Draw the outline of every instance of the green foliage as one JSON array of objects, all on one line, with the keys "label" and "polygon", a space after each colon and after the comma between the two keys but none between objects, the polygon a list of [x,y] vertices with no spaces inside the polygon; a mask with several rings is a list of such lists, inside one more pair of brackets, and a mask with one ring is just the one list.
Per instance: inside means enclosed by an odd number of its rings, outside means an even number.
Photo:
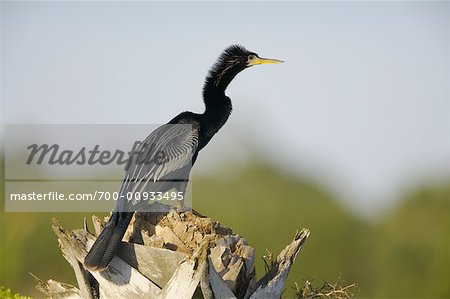
[{"label": "green foliage", "polygon": [[0,286],[0,298],[5,299],[31,299],[31,297],[23,296],[22,296],[18,294],[13,294],[10,289],[8,289],[2,286]]},{"label": "green foliage", "polygon": [[399,297],[404,295],[406,290],[412,286],[416,286],[411,293],[407,293],[409,297],[433,297],[446,298],[450,297],[450,184],[441,186],[427,187],[420,188],[407,194],[401,203],[391,212],[380,219],[378,233],[382,244],[377,247],[375,259],[383,262],[376,268],[378,280],[375,284],[380,286],[373,293],[378,296],[388,293],[392,296]]},{"label": "green foliage", "polygon": [[[365,221],[354,215],[340,205],[334,196],[317,185],[287,176],[272,168],[260,165],[250,165],[243,169],[240,175],[224,180],[198,179],[193,181],[194,208],[232,228],[247,239],[257,250],[256,254],[260,257],[266,254],[266,248],[276,256],[291,239],[297,228],[308,227],[311,231],[311,236],[301,251],[288,279],[287,286],[307,278],[316,281],[337,281],[342,274],[342,285],[357,284],[357,295],[363,297],[450,297],[450,216],[450,185],[438,185],[414,189],[401,200],[399,204],[388,213],[379,217],[376,221]],[[261,276],[264,271],[264,263],[261,258],[256,268]],[[287,290],[286,299],[293,296],[292,290]],[[410,286],[421,286],[416,289]]]},{"label": "green foliage", "polygon": [[[363,258],[358,251],[362,245],[360,239],[350,242],[346,242],[368,229],[367,225],[350,214],[334,200],[332,196],[322,189],[310,183],[285,176],[273,169],[262,165],[251,165],[243,169],[241,175],[225,180],[198,179],[193,182],[194,209],[200,211],[225,225],[233,228],[234,232],[244,236],[255,248],[257,257],[261,257],[267,253],[266,248],[276,255],[292,240],[296,230],[306,226],[311,231],[311,235],[306,244],[299,254],[299,259],[290,274],[287,285],[293,285],[295,281],[300,281],[306,277],[314,277],[330,281],[335,281],[340,272],[345,273],[344,277],[350,281],[359,281],[364,273],[352,270],[355,266],[353,259]],[[256,263],[258,275],[264,274],[264,261],[260,258]],[[293,295],[289,290],[288,294]]]}]

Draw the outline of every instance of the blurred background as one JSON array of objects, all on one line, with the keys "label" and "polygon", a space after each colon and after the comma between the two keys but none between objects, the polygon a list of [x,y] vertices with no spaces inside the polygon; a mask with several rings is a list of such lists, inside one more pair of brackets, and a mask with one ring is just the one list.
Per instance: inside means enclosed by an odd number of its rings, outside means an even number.
[{"label": "blurred background", "polygon": [[[450,298],[450,2],[178,2],[1,2],[1,124],[163,124],[182,111],[203,112],[201,93],[204,76],[221,51],[230,44],[239,43],[262,56],[286,60],[284,65],[254,67],[243,72],[232,83],[226,92],[233,102],[234,111],[227,124],[201,154],[192,173],[193,208],[219,221],[247,239],[260,257],[270,250],[276,255],[294,236],[296,230],[306,226],[312,233],[289,276],[286,297],[291,296],[294,282],[301,284],[307,279],[320,285],[323,281],[334,282],[340,277],[347,283],[357,283],[357,297],[409,297]],[[51,278],[70,283],[76,282],[71,269],[61,255],[51,228],[51,218],[56,217],[68,228],[80,228],[87,213],[6,213],[2,209],[0,243],[0,284],[22,294],[39,297],[29,271],[45,280]],[[260,258],[257,265],[260,276],[265,272]],[[4,129],[2,125],[1,143],[4,147]],[[2,182],[4,178],[4,163],[2,159]],[[3,183],[0,198],[4,201]]]}]

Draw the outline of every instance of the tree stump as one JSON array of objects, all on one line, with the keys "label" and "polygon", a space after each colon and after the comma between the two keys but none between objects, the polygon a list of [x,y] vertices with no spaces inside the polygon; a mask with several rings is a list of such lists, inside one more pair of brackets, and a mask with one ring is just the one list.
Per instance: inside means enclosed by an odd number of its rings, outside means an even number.
[{"label": "tree stump", "polygon": [[301,247],[310,234],[306,228],[296,233],[292,242],[280,253],[276,259],[269,262],[267,274],[257,281],[255,270],[255,251],[244,238],[233,233],[231,229],[222,226],[217,222],[193,212],[179,212],[168,208],[162,212],[146,214],[136,213],[130,225],[117,254],[107,268],[101,272],[89,271],[83,267],[83,260],[104,225],[104,221],[93,216],[95,235],[88,231],[86,223],[84,228],[68,232],[54,219],[53,229],[57,236],[63,255],[73,268],[79,287],[72,286],[52,280],[45,282],[38,280],[38,289],[47,296],[53,298],[83,298],[87,299],[104,298],[240,298],[256,299],[280,298],[289,271]]}]

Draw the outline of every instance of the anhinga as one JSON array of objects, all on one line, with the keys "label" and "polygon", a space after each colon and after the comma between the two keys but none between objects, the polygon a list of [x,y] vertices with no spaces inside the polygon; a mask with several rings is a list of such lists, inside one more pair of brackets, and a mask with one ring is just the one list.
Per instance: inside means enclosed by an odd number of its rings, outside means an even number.
[{"label": "anhinga", "polygon": [[[273,64],[282,62],[281,60],[261,58],[255,53],[249,51],[238,45],[233,45],[225,49],[211,69],[206,79],[203,90],[203,97],[206,109],[203,114],[184,112],[178,115],[167,124],[156,129],[144,141],[144,145],[152,144],[168,153],[167,161],[163,163],[137,163],[135,158],[128,167],[119,194],[123,195],[130,192],[156,191],[165,192],[173,188],[184,193],[188,180],[177,180],[177,178],[188,178],[192,166],[195,162],[199,151],[205,147],[211,139],[226,122],[232,110],[231,99],[225,95],[226,88],[238,73],[251,66],[262,64]],[[106,268],[114,256],[133,215],[133,210],[124,208],[126,200],[120,197],[116,207],[103,230],[85,258],[84,263],[86,268],[97,271]],[[134,150],[144,156],[149,149],[143,146]],[[189,126],[178,126],[185,124]]]}]

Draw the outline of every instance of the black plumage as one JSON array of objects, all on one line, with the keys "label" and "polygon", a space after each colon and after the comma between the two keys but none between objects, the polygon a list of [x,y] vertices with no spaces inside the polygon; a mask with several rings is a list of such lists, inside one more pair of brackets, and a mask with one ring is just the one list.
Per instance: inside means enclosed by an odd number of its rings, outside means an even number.
[{"label": "black plumage", "polygon": [[[119,194],[120,198],[126,198],[127,193],[152,191],[157,192],[165,192],[174,188],[181,192],[185,191],[189,174],[200,150],[204,148],[212,138],[226,122],[232,110],[231,99],[225,95],[226,88],[238,73],[251,66],[259,64],[278,63],[283,61],[272,59],[265,59],[239,45],[233,45],[224,50],[207,75],[203,90],[203,97],[205,105],[205,112],[201,114],[189,112],[184,112],[178,115],[169,122],[153,131],[132,154],[124,178]],[[107,267],[114,256],[134,213],[140,205],[126,200],[119,200],[113,212],[104,229],[95,242],[84,261],[86,268],[93,270],[101,270]],[[166,154],[162,163],[153,158],[158,149]],[[150,163],[139,163],[143,158],[149,158]]]}]

